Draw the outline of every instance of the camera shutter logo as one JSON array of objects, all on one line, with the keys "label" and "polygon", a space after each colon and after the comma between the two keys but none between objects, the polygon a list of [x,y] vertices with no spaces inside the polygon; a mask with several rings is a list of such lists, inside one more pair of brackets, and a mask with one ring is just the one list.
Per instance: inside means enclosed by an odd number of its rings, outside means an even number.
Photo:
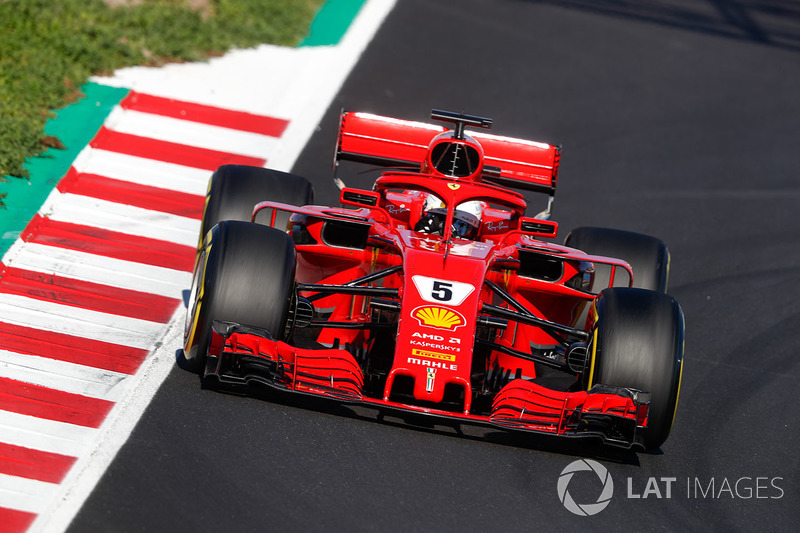
[{"label": "camera shutter logo", "polygon": [[[602,511],[609,503],[613,495],[613,481],[610,474],[602,464],[590,459],[581,459],[570,463],[561,473],[557,485],[557,491],[560,500],[567,510],[579,516],[592,516]],[[568,486],[575,473],[581,471],[593,471],[597,476],[602,485],[602,490],[596,502],[581,504],[576,503],[568,491]]]}]

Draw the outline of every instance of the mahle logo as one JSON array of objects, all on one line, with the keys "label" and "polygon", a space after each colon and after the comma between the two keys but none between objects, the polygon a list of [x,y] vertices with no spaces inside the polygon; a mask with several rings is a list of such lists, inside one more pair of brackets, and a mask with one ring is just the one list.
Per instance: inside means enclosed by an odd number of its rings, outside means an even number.
[{"label": "mahle logo", "polygon": [[[570,463],[561,473],[557,485],[557,490],[560,501],[568,511],[580,516],[592,516],[602,511],[609,503],[613,495],[613,481],[610,474],[602,464],[590,459],[581,459]],[[573,478],[574,474],[582,471],[590,471],[594,472],[602,485],[602,490],[596,502],[580,504],[576,502],[568,491],[568,487]]]}]

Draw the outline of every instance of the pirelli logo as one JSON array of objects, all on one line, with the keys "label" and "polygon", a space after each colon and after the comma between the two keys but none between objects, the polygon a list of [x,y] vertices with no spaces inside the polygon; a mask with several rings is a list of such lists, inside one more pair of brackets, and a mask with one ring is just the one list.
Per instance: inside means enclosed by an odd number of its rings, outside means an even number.
[{"label": "pirelli logo", "polygon": [[412,351],[412,355],[420,357],[424,357],[429,358],[450,361],[455,361],[456,357],[454,354],[447,354],[414,348]]}]

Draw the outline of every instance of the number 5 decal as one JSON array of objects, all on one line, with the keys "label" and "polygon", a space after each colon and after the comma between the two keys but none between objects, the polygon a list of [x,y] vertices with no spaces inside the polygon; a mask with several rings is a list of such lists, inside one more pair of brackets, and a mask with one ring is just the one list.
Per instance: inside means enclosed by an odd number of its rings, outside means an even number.
[{"label": "number 5 decal", "polygon": [[422,299],[428,302],[447,304],[456,306],[461,304],[474,290],[474,286],[470,284],[447,280],[442,280],[419,275],[413,275],[412,279]]},{"label": "number 5 decal", "polygon": [[434,280],[432,289],[431,294],[434,300],[442,302],[448,302],[452,300],[453,296],[452,288],[454,283],[450,282],[447,282],[436,280]]}]

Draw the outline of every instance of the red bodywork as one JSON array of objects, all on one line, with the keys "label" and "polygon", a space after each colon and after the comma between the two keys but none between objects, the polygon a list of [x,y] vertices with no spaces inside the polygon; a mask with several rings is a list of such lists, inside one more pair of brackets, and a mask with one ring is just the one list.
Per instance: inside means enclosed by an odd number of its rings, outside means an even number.
[{"label": "red bodywork", "polygon": [[[385,171],[370,191],[343,188],[340,208],[259,202],[253,215],[264,208],[294,212],[287,231],[293,236],[297,253],[296,294],[292,322],[294,334],[283,343],[264,331],[238,324],[214,323],[205,372],[231,385],[255,380],[281,389],[466,422],[560,435],[598,437],[609,443],[630,447],[646,423],[648,403],[635,391],[592,384],[593,356],[587,348],[593,331],[592,303],[602,287],[590,287],[595,268],[611,268],[611,281],[632,282],[631,266],[618,259],[590,256],[580,251],[537,239],[556,237],[557,225],[549,220],[525,217],[526,197],[499,184],[554,194],[560,150],[556,146],[468,131],[464,139],[454,138],[443,127],[356,113],[343,113],[336,159],[410,166],[416,171]],[[431,150],[439,142],[477,144],[481,159],[469,176],[449,176],[436,169]],[[451,232],[456,208],[477,200],[483,207],[477,235],[465,240]],[[415,230],[431,194],[442,201],[447,214],[442,235],[428,234]]]}]

